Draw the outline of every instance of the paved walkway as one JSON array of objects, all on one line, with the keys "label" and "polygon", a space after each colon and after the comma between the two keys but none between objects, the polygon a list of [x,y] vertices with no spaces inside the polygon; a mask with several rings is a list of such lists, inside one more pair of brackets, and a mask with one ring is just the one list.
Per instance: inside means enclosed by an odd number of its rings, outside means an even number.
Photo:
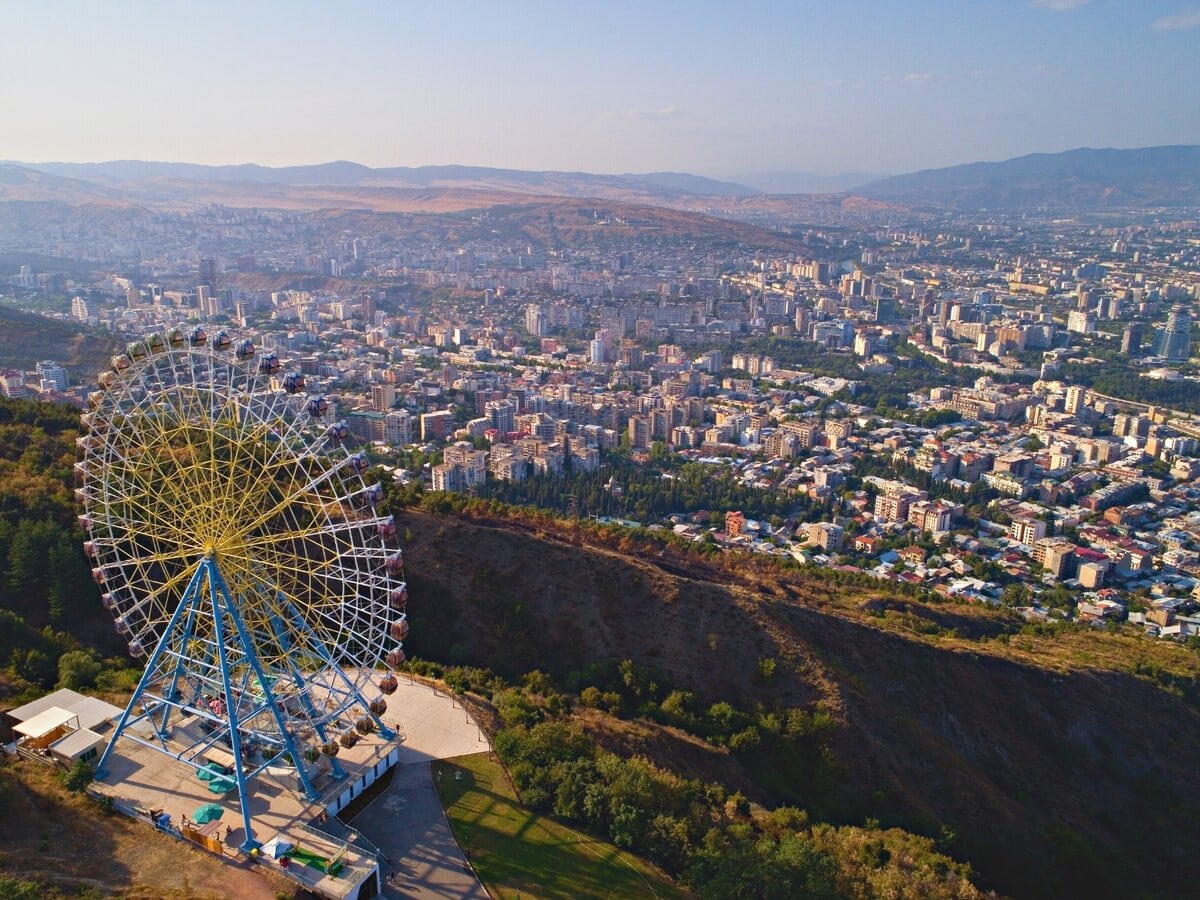
[{"label": "paved walkway", "polygon": [[383,896],[430,898],[487,898],[487,894],[470,869],[453,837],[432,781],[430,761],[489,750],[485,737],[463,709],[448,696],[421,684],[410,684],[403,676],[397,692],[389,699],[389,723],[396,722],[405,736],[391,786],[353,819],[353,826],[391,858],[391,864],[381,860],[383,870],[398,873],[392,885],[385,887]]}]

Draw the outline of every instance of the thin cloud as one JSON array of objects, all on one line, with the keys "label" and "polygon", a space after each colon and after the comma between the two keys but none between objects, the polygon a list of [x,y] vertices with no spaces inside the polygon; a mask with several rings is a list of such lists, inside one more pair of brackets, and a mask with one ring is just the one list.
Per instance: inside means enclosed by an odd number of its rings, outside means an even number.
[{"label": "thin cloud", "polygon": [[682,110],[676,105],[669,105],[658,108],[633,108],[606,114],[606,118],[619,118],[633,120],[653,121],[677,118],[683,114]]},{"label": "thin cloud", "polygon": [[866,88],[867,84],[861,81],[850,81],[840,78],[820,80],[811,86],[817,90],[837,90],[860,91]]},{"label": "thin cloud", "polygon": [[1200,10],[1191,10],[1159,18],[1150,25],[1153,30],[1164,31],[1174,31],[1200,27]]},{"label": "thin cloud", "polygon": [[1032,0],[1030,5],[1034,8],[1045,9],[1056,12],[1065,12],[1077,9],[1087,4],[1091,0]]},{"label": "thin cloud", "polygon": [[899,84],[920,88],[926,88],[941,85],[948,81],[945,77],[925,72],[914,72],[901,75],[888,75],[883,78],[883,82]]}]

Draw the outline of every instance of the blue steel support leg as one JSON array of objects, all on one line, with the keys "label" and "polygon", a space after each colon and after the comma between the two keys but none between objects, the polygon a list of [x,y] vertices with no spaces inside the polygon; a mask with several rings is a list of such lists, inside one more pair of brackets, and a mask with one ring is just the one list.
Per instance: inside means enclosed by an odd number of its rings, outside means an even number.
[{"label": "blue steel support leg", "polygon": [[223,602],[217,582],[218,575],[213,559],[207,558],[204,564],[208,572],[209,590],[214,626],[214,631],[224,692],[231,747],[245,833],[245,839],[240,848],[247,853],[262,846],[255,840],[250,818],[249,800],[242,762],[237,705],[230,679],[228,660],[224,639]]},{"label": "blue steel support leg", "polygon": [[198,602],[200,597],[198,588],[204,569],[203,562],[192,575],[182,598],[149,660],[129,703],[124,711],[110,740],[95,769],[95,779],[103,780],[107,763],[117,742],[128,723],[136,704],[147,687],[153,679],[158,664],[184,611]]},{"label": "blue steel support leg", "polygon": [[[328,733],[312,701],[310,690],[298,668],[291,657],[291,643],[281,621],[276,616],[272,616],[272,628],[287,658],[288,666],[302,702],[318,735],[323,743],[329,741]],[[335,756],[330,758],[332,776],[336,781],[346,777],[346,773]]]},{"label": "blue steel support leg", "polygon": [[[194,632],[196,616],[196,605],[192,604],[187,616],[179,644],[180,651],[177,657],[177,662],[164,695],[165,699],[177,702],[179,694],[178,682],[184,672],[184,663],[188,645]],[[173,708],[170,703],[165,703],[162,719],[157,729],[161,738],[166,739],[169,734],[168,725],[171,712]]]},{"label": "blue steel support leg", "polygon": [[246,659],[258,678],[263,691],[266,704],[279,728],[281,737],[293,762],[307,798],[315,801],[319,796],[305,770],[303,760],[288,728],[282,712],[269,685],[249,635],[237,611],[227,586],[217,567],[213,564],[212,571],[215,582],[239,637]]},{"label": "blue steel support leg", "polygon": [[314,651],[340,679],[344,681],[349,691],[363,707],[378,728],[381,736],[388,740],[395,737],[395,732],[388,728],[376,714],[370,710],[369,703],[339,665],[335,663],[324,644],[301,617],[293,604],[288,602],[287,607],[293,619],[294,625],[308,636]]}]

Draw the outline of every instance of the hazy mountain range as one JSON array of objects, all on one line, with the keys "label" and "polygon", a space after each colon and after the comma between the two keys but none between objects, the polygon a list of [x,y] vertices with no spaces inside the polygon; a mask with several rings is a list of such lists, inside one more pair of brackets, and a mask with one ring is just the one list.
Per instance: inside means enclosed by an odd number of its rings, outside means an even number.
[{"label": "hazy mountain range", "polygon": [[933,206],[968,211],[983,209],[1107,209],[1127,207],[1185,207],[1200,204],[1200,145],[1178,145],[1125,150],[1084,148],[1053,154],[1031,154],[1001,162],[981,162],[896,176],[855,188],[854,193],[878,200],[910,206]]},{"label": "hazy mountain range", "polygon": [[558,198],[587,198],[745,217],[760,212],[786,219],[814,206],[860,208],[867,201],[892,212],[903,209],[972,212],[982,210],[1106,210],[1155,207],[1194,207],[1200,205],[1200,146],[1167,146],[1127,150],[1085,148],[1053,154],[1032,154],[1001,162],[981,162],[878,179],[866,174],[820,176],[794,172],[753,172],[734,182],[675,172],[609,175],[578,172],[530,171],[452,165],[374,168],[347,161],[277,168],[252,164],[215,166],[181,163],[118,161],[95,163],[0,163],[0,200],[75,203],[124,203],[150,206],[218,202],[234,205],[291,208],[334,208],[419,211],[445,211]]},{"label": "hazy mountain range", "polygon": [[733,178],[739,183],[752,186],[767,194],[828,194],[854,192],[856,188],[886,178],[883,174],[853,173],[844,173],[828,175],[794,171],[764,171],[748,173]]},{"label": "hazy mountain range", "polygon": [[706,196],[750,197],[759,194],[799,194],[842,193],[886,177],[878,174],[854,173],[827,175],[788,171],[763,171],[721,180],[679,172],[606,175],[577,172],[531,171],[455,165],[373,168],[346,160],[314,165],[272,168],[253,164],[210,166],[187,163],[144,162],[127,160],[98,163],[14,163],[21,166],[63,177],[110,185],[154,179],[182,179],[238,181],[306,186],[320,185],[345,186],[430,187],[490,184],[519,185],[529,188],[561,187],[572,180],[598,188],[640,189]]},{"label": "hazy mountain range", "polygon": [[488,188],[562,196],[592,196],[605,191],[644,192],[648,194],[745,197],[763,193],[760,189],[685,173],[665,172],[638,174],[607,175],[576,172],[531,171],[455,165],[373,168],[346,160],[314,165],[271,168],[254,164],[211,166],[187,163],[124,161],[96,163],[14,163],[16,165],[57,176],[119,188],[150,181],[214,181],[309,186],[415,188],[448,187]]}]

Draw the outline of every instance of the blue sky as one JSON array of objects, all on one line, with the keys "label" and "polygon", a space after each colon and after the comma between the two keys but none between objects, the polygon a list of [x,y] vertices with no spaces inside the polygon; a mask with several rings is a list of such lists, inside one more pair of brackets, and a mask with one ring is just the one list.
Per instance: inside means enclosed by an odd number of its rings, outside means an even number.
[{"label": "blue sky", "polygon": [[124,158],[280,165],[351,159],[371,165],[462,164],[604,172],[673,170],[720,176],[764,170],[888,173],[1084,146],[1128,147],[1200,142],[1200,0],[1025,0],[757,2],[443,2],[421,6],[399,2],[97,2],[9,3],[0,8],[0,159],[92,161]]}]

